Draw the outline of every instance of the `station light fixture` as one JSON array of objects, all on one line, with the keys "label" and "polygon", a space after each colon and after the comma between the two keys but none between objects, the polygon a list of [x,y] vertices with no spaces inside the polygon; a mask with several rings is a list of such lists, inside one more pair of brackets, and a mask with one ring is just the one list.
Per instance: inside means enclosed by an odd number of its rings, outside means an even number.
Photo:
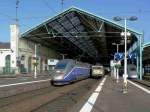
[{"label": "station light fixture", "polygon": [[[131,35],[131,33],[130,32],[126,32],[127,37],[130,37]],[[121,36],[124,37],[125,35],[125,33],[123,32],[121,32]]]},{"label": "station light fixture", "polygon": [[[114,74],[116,79],[117,84],[119,81],[119,68],[117,68],[115,69],[114,67],[114,71],[117,71],[113,73],[116,73]],[[117,53],[119,53],[119,46],[124,44],[122,43],[122,41],[121,43],[112,43],[112,45],[116,45],[117,47]],[[114,56],[114,62],[115,60],[115,54]]]},{"label": "station light fixture", "polygon": [[127,93],[127,76],[128,78],[127,69],[127,36],[131,36],[132,35],[128,32],[127,31],[127,24],[126,26],[127,20],[132,21],[134,21],[138,19],[138,18],[134,16],[129,17],[125,18],[127,17],[121,17],[117,16],[112,19],[115,21],[119,21],[124,20],[124,32],[121,33],[121,35],[125,37],[124,39],[125,43],[124,41],[125,45],[125,51],[124,55],[125,53],[124,60],[124,69],[123,80],[124,78],[123,83],[123,89],[124,87],[123,92],[123,93]]},{"label": "station light fixture", "polygon": [[115,21],[128,20],[132,21],[136,21],[138,18],[136,16],[132,16],[127,18],[119,17],[121,16],[117,16],[112,19]]}]

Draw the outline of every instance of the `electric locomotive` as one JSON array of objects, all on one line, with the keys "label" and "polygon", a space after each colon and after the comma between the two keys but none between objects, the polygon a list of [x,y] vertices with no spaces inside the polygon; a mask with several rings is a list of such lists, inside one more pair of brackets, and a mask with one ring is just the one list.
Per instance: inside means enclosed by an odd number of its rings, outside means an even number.
[{"label": "electric locomotive", "polygon": [[101,77],[105,75],[105,71],[103,66],[101,65],[93,65],[91,71],[92,69],[92,73],[91,76],[97,78]]}]

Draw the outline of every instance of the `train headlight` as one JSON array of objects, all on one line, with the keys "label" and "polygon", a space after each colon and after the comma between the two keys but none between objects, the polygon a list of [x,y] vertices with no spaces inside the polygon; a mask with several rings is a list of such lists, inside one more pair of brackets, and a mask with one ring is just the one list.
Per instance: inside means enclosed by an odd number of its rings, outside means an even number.
[{"label": "train headlight", "polygon": [[62,71],[57,70],[56,73],[60,73]]},{"label": "train headlight", "polygon": [[55,79],[58,80],[63,79],[65,77],[62,75],[58,76],[56,76]]}]

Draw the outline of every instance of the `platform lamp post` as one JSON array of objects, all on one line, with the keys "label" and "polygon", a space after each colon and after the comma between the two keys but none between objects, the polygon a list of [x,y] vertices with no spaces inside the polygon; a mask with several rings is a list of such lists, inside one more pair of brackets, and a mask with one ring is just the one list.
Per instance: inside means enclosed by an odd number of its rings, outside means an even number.
[{"label": "platform lamp post", "polygon": [[65,56],[68,54],[59,54],[62,55],[62,59],[65,59]]},{"label": "platform lamp post", "polygon": [[40,44],[35,43],[34,48],[35,53],[34,54],[34,78],[37,78],[37,72],[38,60],[37,52],[39,49],[40,48],[36,48],[40,46]]},{"label": "platform lamp post", "polygon": [[35,42],[34,51],[35,49],[34,60],[34,78],[37,78],[37,64],[36,66],[37,60],[37,44]]},{"label": "platform lamp post", "polygon": [[124,67],[123,82],[123,93],[127,93],[127,76],[128,78],[127,69],[127,36],[130,36],[130,34],[131,33],[127,32],[127,25],[126,24],[127,20],[132,21],[138,20],[137,19],[137,17],[133,16],[125,18],[127,17],[123,17],[123,18],[118,16],[116,17],[114,17],[115,22],[116,21],[119,21],[124,20],[124,32],[123,32],[120,34],[126,38],[124,38],[125,42],[125,46],[124,61]]},{"label": "platform lamp post", "polygon": [[[116,71],[116,81],[118,84],[119,80],[119,68],[117,68]],[[117,47],[117,54],[119,51],[119,46],[124,44],[122,43],[118,44],[116,43],[112,43],[112,45],[116,45]]]}]

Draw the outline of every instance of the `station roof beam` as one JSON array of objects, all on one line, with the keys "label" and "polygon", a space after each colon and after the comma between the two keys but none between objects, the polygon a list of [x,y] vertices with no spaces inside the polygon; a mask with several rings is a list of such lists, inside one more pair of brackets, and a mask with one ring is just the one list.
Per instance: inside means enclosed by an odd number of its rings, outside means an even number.
[{"label": "station roof beam", "polygon": [[[116,48],[111,44],[113,43],[117,43],[121,42],[123,38],[120,35],[121,32],[124,31],[124,26],[121,25],[109,20],[80,9],[73,7],[43,22],[35,27],[28,30],[21,35],[22,38],[31,39],[29,40],[35,41],[52,48],[56,50],[61,53],[65,53],[65,55],[68,51],[68,55],[70,58],[77,57],[81,54],[82,54],[82,59],[88,61],[95,60],[103,64],[105,64],[109,63],[110,59],[112,58],[112,54],[116,51]],[[130,42],[128,45],[128,49],[129,49],[131,45],[137,41],[137,35],[138,35],[142,34],[140,33],[128,28],[127,31],[131,32]],[[124,52],[124,46],[120,46],[119,50],[120,52]]]}]

